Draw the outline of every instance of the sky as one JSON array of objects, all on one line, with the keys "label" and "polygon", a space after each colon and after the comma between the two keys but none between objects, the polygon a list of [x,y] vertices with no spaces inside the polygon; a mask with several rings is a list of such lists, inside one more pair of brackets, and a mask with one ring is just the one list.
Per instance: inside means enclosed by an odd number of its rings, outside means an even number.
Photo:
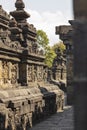
[{"label": "sky", "polygon": [[[55,27],[61,25],[69,25],[68,20],[72,20],[73,18],[72,0],[23,0],[25,4],[25,9],[31,16],[28,20],[28,21],[30,24],[34,24],[34,26],[35,26],[37,30],[41,29],[46,32],[47,36],[48,36],[51,47],[54,44],[59,42],[59,38],[58,35],[55,34]],[[0,5],[2,5],[4,10],[6,10],[8,12],[15,10],[15,6],[14,5],[16,0],[0,0]]]}]

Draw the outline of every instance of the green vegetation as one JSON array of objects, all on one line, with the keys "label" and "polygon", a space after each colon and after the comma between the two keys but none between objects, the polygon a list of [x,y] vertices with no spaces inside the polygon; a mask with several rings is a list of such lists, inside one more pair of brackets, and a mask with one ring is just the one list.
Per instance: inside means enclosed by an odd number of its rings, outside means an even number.
[{"label": "green vegetation", "polygon": [[53,47],[48,46],[47,50],[45,54],[45,63],[48,67],[52,67],[52,65],[53,61],[56,56],[56,54],[52,48]]},{"label": "green vegetation", "polygon": [[52,67],[52,65],[53,61],[56,56],[57,49],[58,51],[59,49],[61,53],[63,53],[65,49],[65,47],[62,41],[60,41],[60,42],[55,44],[51,47],[49,44],[49,40],[47,34],[42,30],[38,30],[37,33],[37,41],[39,45],[39,48],[43,49],[45,56],[45,63],[48,67]]},{"label": "green vegetation", "polygon": [[48,37],[44,31],[42,30],[38,30],[37,33],[37,42],[38,42],[40,47],[44,49],[46,49],[48,47],[49,41]]}]

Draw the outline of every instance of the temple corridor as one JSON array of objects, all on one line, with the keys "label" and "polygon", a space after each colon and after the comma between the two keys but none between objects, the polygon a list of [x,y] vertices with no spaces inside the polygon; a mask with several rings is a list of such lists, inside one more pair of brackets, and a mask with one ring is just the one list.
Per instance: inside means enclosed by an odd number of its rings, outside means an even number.
[{"label": "temple corridor", "polygon": [[50,117],[44,121],[43,121],[39,123],[34,126],[32,126],[34,127],[29,130],[74,130],[73,119],[73,107],[69,106],[65,106],[64,109],[64,111],[62,112],[60,112]]}]

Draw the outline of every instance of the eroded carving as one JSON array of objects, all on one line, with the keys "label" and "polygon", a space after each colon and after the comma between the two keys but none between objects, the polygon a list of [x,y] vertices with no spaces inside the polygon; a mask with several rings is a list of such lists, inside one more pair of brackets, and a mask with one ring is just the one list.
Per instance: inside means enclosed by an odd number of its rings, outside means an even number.
[{"label": "eroded carving", "polygon": [[18,75],[17,76],[18,72],[18,68],[17,64],[14,64],[14,62],[11,66],[11,83],[13,84],[17,83],[17,79]]},{"label": "eroded carving", "polygon": [[[10,13],[14,18],[10,19],[7,19],[6,15],[3,15],[3,17],[0,17],[0,130],[29,130],[30,127],[35,123],[43,118],[56,112],[57,110],[55,109],[58,101],[59,103],[62,99],[62,95],[64,94],[58,87],[58,86],[53,85],[48,82],[48,71],[47,67],[44,63],[44,59],[45,59],[43,51],[39,50],[38,48],[38,44],[36,40],[36,28],[28,23],[27,22],[27,18],[30,16],[24,9],[25,6],[22,0],[16,0],[15,6],[16,10]],[[59,98],[56,102],[56,96],[59,97],[60,95],[60,101]],[[60,105],[60,109],[62,109],[61,107]]]}]

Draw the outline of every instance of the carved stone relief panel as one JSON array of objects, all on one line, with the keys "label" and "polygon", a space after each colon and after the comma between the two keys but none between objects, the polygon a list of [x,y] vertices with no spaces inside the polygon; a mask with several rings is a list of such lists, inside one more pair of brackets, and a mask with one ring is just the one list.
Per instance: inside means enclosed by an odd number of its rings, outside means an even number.
[{"label": "carved stone relief panel", "polygon": [[3,83],[8,83],[9,79],[9,65],[7,61],[2,61],[2,77]]},{"label": "carved stone relief panel", "polygon": [[12,63],[11,68],[11,83],[13,84],[17,83],[18,73],[18,65],[14,63]]},{"label": "carved stone relief panel", "polygon": [[7,83],[15,84],[17,81],[18,69],[18,65],[17,64],[6,61],[1,61],[0,64],[1,67],[0,68],[1,72],[0,70],[0,77],[2,84],[9,84]]},{"label": "carved stone relief panel", "polygon": [[38,81],[37,80],[37,66],[35,65],[31,65],[32,67],[32,82]]},{"label": "carved stone relief panel", "polygon": [[43,79],[46,83],[47,81],[48,73],[46,67],[43,72]]},{"label": "carved stone relief panel", "polygon": [[34,82],[41,81],[43,77],[42,71],[42,67],[36,66],[38,65],[33,65],[29,64],[28,67],[28,82]]},{"label": "carved stone relief panel", "polygon": [[32,65],[28,65],[28,82],[32,82],[33,81],[32,76]]},{"label": "carved stone relief panel", "polygon": [[38,66],[37,69],[37,78],[40,83],[43,79],[43,66]]},{"label": "carved stone relief panel", "polygon": [[34,80],[32,81],[37,81],[37,65],[34,65],[33,68],[33,76]]}]

